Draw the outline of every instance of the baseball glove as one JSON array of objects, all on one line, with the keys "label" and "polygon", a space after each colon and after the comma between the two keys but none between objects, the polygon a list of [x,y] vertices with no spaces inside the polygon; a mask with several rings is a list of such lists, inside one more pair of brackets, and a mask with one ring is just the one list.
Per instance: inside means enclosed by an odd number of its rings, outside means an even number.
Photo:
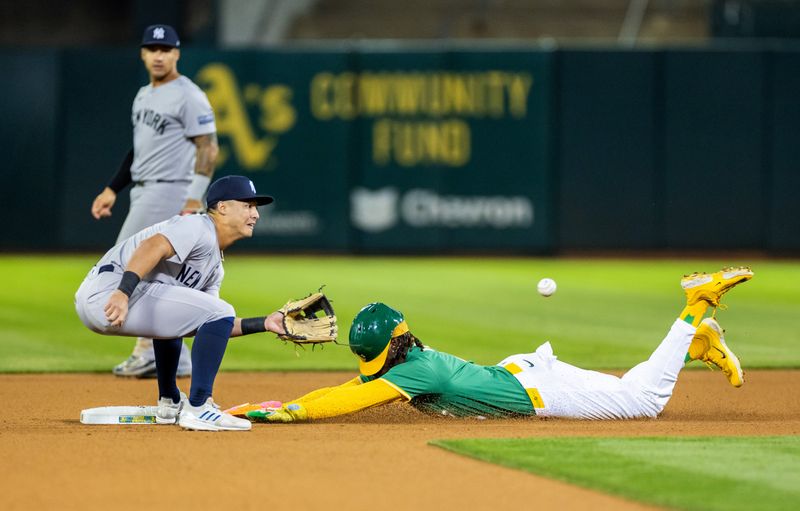
[{"label": "baseball glove", "polygon": [[332,305],[326,296],[320,291],[309,295],[302,299],[287,302],[279,311],[283,314],[283,327],[286,333],[277,335],[280,339],[293,342],[297,344],[316,344],[336,341],[338,332],[336,317]]}]

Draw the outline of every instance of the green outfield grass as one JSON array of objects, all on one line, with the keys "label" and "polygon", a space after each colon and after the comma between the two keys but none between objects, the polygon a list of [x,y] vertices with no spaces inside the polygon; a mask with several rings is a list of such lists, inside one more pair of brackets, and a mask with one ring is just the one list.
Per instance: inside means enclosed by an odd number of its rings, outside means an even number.
[{"label": "green outfield grass", "polygon": [[437,441],[433,444],[461,454],[651,504],[689,510],[713,510],[728,511],[738,509],[779,510],[797,510],[800,505],[800,437],[785,436],[780,437],[598,438],[476,439]]},{"label": "green outfield grass", "polygon": [[[404,312],[414,333],[430,346],[485,364],[495,363],[509,354],[532,351],[543,341],[550,340],[559,359],[588,368],[628,368],[645,359],[661,340],[684,303],[678,282],[681,274],[696,270],[713,271],[726,264],[752,264],[757,277],[725,296],[730,309],[717,314],[732,348],[740,355],[746,368],[800,366],[800,292],[800,262],[730,260],[700,261],[504,258],[387,258],[256,256],[229,253],[225,263],[226,277],[221,294],[244,316],[262,315],[276,309],[289,298],[301,296],[325,283],[339,315],[342,341],[346,343],[349,323],[361,305],[380,299]],[[73,293],[99,255],[26,256],[0,256],[0,366],[1,372],[56,371],[105,371],[128,355],[133,342],[125,339],[96,335],[81,325],[73,309]],[[299,352],[268,334],[232,340],[222,368],[228,370],[275,369],[355,369],[355,361],[346,346],[329,346],[323,350]],[[553,297],[545,299],[536,294],[536,281],[545,276],[554,278],[560,287]]]}]

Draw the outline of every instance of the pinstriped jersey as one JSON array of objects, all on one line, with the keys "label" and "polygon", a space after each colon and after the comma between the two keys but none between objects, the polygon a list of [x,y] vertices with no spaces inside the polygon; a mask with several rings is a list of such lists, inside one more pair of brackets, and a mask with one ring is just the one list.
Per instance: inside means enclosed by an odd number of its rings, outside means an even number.
[{"label": "pinstriped jersey", "polygon": [[200,290],[218,297],[224,274],[221,254],[213,221],[206,215],[176,216],[147,228],[119,243],[110,249],[96,265],[101,266],[109,264],[114,265],[116,271],[120,273],[126,268],[134,252],[143,241],[159,233],[167,238],[175,251],[175,255],[159,262],[153,270],[142,278],[142,281],[159,282],[170,285],[187,287]]},{"label": "pinstriped jersey", "polygon": [[205,93],[187,77],[181,75],[176,79],[157,87],[148,84],[139,90],[133,102],[132,113],[134,156],[131,168],[132,181],[165,180],[190,180],[194,169],[196,149],[190,138],[216,132],[214,114]]}]

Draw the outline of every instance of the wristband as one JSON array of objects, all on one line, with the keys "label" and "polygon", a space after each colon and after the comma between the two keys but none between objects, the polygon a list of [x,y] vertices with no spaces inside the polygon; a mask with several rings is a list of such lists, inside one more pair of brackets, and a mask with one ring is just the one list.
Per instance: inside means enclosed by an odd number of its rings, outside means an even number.
[{"label": "wristband", "polygon": [[261,317],[247,318],[243,318],[241,321],[241,325],[242,335],[248,335],[248,334],[264,332],[266,331],[265,325],[266,315]]},{"label": "wristband", "polygon": [[210,182],[210,177],[194,173],[192,177],[191,183],[188,190],[187,200],[196,200],[201,202],[208,187]]},{"label": "wristband", "polygon": [[130,297],[133,292],[141,279],[135,272],[129,271],[125,271],[123,275],[119,285],[117,289],[124,293],[126,296]]}]

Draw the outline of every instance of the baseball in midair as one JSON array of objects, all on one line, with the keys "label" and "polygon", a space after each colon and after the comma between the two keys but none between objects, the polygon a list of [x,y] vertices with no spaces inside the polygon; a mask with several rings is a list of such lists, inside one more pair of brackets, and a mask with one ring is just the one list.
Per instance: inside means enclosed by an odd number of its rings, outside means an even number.
[{"label": "baseball in midair", "polygon": [[544,297],[548,297],[552,295],[556,292],[557,288],[556,282],[550,278],[544,278],[539,281],[537,288],[540,295]]}]

